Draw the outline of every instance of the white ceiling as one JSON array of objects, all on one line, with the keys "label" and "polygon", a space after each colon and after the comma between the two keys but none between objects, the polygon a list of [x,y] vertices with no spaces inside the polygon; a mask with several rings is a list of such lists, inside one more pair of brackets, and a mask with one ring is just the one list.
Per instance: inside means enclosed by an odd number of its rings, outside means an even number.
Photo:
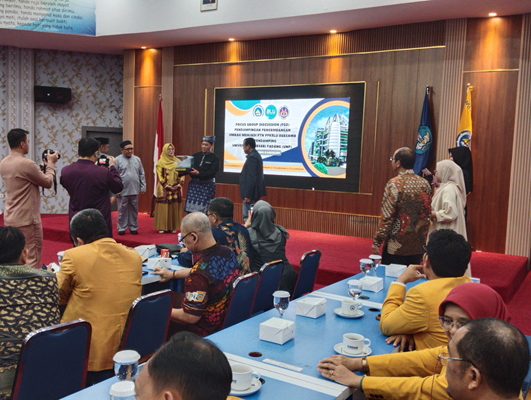
[{"label": "white ceiling", "polygon": [[[376,27],[459,18],[487,17],[489,12],[497,12],[499,16],[531,13],[531,0],[327,0],[223,0],[219,0],[218,10],[199,13],[199,0],[158,0],[156,4],[151,0],[97,0],[96,22],[97,26],[97,37],[77,35],[46,33],[8,29],[0,29],[0,45],[28,48],[120,54],[126,49],[133,49],[145,46],[157,48],[181,45],[224,41],[231,37],[241,40],[249,40],[278,37],[327,33],[331,29],[336,29],[340,32]],[[269,4],[261,9],[255,5],[263,2]],[[276,6],[287,3],[291,6],[285,9]],[[254,8],[243,8],[243,4],[253,4]],[[127,13],[116,11],[121,7],[127,9]],[[312,3],[307,8],[302,5]]]}]

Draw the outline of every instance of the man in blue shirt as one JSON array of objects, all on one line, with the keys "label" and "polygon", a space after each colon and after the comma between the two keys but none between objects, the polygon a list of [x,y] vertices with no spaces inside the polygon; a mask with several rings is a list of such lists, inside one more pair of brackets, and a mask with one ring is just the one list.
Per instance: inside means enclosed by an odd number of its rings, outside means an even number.
[{"label": "man in blue shirt", "polygon": [[[233,220],[233,215],[234,205],[230,199],[223,197],[218,197],[210,201],[207,212],[210,223],[213,236],[217,242],[230,248],[238,260],[240,267],[240,276],[250,272],[250,253],[251,240],[247,228]],[[180,265],[187,267],[191,267],[192,261],[191,256],[191,252],[186,250],[181,252],[178,258]]]}]

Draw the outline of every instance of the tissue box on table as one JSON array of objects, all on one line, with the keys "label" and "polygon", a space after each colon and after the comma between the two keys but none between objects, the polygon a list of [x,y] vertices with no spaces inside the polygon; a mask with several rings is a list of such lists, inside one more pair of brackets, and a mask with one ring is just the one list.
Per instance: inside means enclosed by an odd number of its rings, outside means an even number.
[{"label": "tissue box on table", "polygon": [[147,267],[149,270],[153,270],[156,266],[163,267],[169,269],[171,269],[171,258],[168,258],[159,257],[155,258],[149,258],[147,261]]},{"label": "tissue box on table", "polygon": [[156,246],[153,244],[149,245],[142,245],[135,247],[135,249],[142,257],[146,257],[148,258],[154,256],[156,253]]},{"label": "tissue box on table", "polygon": [[383,288],[383,278],[373,277],[365,277],[359,280],[362,282],[362,289],[367,291],[378,292],[382,290]]},{"label": "tissue box on table", "polygon": [[295,326],[294,322],[274,317],[264,322],[260,323],[260,329],[259,336],[260,340],[276,343],[281,345],[290,340],[294,338],[294,330]]},{"label": "tissue box on table", "polygon": [[310,297],[306,297],[301,299],[296,302],[296,314],[299,315],[312,318],[317,318],[325,314],[326,310],[326,299],[322,298]]},{"label": "tissue box on table", "polygon": [[400,276],[400,275],[407,267],[406,265],[396,264],[391,264],[385,267],[385,276],[394,277],[396,278]]}]

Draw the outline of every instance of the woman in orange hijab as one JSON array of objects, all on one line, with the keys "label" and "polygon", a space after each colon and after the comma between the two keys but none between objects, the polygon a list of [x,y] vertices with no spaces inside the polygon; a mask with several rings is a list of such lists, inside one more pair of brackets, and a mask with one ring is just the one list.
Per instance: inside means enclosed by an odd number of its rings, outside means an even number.
[{"label": "woman in orange hijab", "polygon": [[175,146],[170,143],[166,143],[162,149],[161,156],[156,165],[157,176],[158,180],[157,189],[156,202],[153,227],[161,233],[170,232],[175,234],[180,227],[181,217],[182,179],[175,170],[178,160],[175,156]]}]

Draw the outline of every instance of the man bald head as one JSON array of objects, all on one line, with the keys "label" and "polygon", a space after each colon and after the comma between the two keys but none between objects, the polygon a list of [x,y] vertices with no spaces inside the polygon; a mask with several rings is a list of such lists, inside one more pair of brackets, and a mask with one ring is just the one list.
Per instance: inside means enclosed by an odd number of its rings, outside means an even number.
[{"label": "man bald head", "polygon": [[213,246],[217,243],[216,242],[212,234],[208,217],[204,214],[199,212],[195,212],[189,214],[184,217],[181,223],[181,243],[193,253],[201,251]]}]

